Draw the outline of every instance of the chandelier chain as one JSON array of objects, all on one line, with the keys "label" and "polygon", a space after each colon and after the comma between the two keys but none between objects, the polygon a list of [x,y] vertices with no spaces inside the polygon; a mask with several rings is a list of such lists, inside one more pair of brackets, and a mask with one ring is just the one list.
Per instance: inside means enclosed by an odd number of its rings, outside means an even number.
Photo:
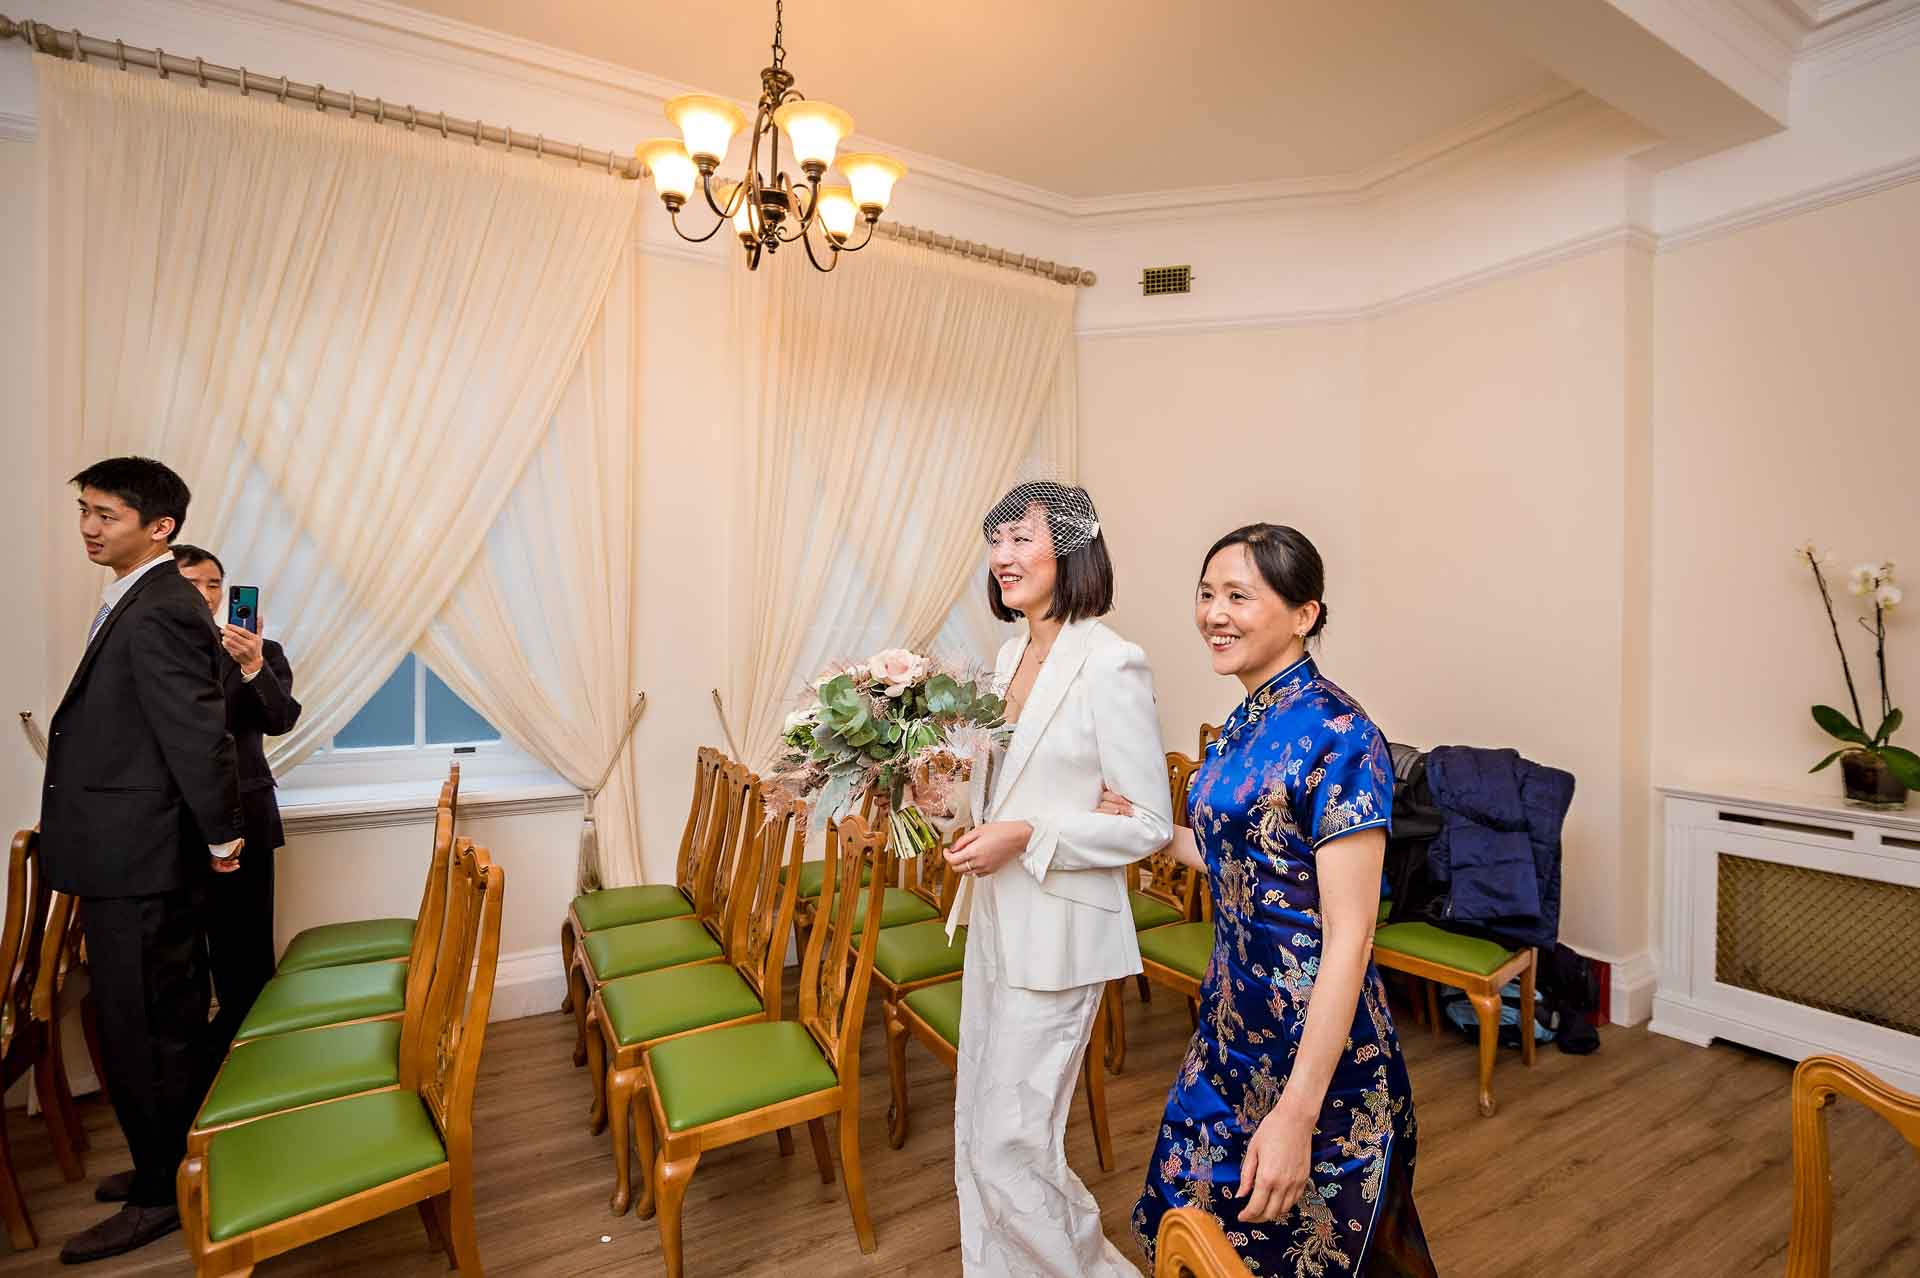
[{"label": "chandelier chain", "polygon": [[776,0],[776,22],[772,50],[774,69],[782,68],[784,63],[783,26],[783,16],[784,0]]}]

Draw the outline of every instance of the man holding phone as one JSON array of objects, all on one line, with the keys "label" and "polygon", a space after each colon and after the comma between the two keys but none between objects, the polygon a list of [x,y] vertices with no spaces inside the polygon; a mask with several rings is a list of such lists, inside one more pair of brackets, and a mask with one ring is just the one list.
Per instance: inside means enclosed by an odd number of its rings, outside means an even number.
[{"label": "man holding phone", "polygon": [[238,867],[244,836],[239,780],[218,672],[219,649],[208,630],[204,605],[174,566],[170,548],[185,518],[191,493],[178,475],[156,460],[123,456],[98,463],[77,474],[79,532],[90,562],[113,571],[73,678],[50,722],[41,819],[42,869],[49,887],[79,897],[107,1084],[134,1163],[133,1172],[109,1177],[95,1192],[102,1201],[126,1201],[118,1213],[68,1240],[60,1254],[66,1264],[98,1260],[140,1248],[179,1228],[173,1182],[199,1098],[208,1005],[202,902],[208,866],[227,873]]},{"label": "man holding phone", "polygon": [[237,585],[228,592],[223,564],[214,553],[194,545],[176,544],[172,553],[181,573],[206,599],[222,649],[218,668],[226,700],[226,723],[236,745],[247,855],[237,872],[215,875],[208,885],[207,928],[213,983],[219,1006],[209,1028],[207,1083],[232,1041],[247,1012],[274,971],[274,851],[285,843],[273,776],[266,759],[263,737],[284,735],[297,724],[302,708],[293,695],[294,672],[280,644],[263,637],[257,588]]}]

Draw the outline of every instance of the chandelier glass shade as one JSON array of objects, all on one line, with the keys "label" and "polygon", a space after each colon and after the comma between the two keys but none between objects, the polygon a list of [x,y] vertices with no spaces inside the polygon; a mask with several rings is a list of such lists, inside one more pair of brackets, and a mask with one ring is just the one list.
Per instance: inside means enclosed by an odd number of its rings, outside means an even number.
[{"label": "chandelier glass shade", "polygon": [[[649,174],[679,236],[691,242],[705,242],[730,222],[746,253],[749,270],[757,267],[762,257],[798,240],[816,270],[833,271],[842,255],[866,247],[906,167],[887,156],[863,153],[840,156],[838,166],[845,183],[825,183],[841,143],[854,129],[853,118],[842,109],[801,95],[783,61],[783,0],[777,0],[772,63],[761,71],[761,95],[752,115],[726,99],[704,94],[681,95],[667,102],[664,112],[682,137],[649,139],[636,146],[636,156]],[[750,126],[746,170],[739,180],[717,176],[736,137]],[[697,200],[715,220],[703,233],[690,233],[680,222],[681,213]],[[866,233],[856,242],[855,231],[863,220]],[[789,162],[799,170],[797,179],[785,167]]]}]

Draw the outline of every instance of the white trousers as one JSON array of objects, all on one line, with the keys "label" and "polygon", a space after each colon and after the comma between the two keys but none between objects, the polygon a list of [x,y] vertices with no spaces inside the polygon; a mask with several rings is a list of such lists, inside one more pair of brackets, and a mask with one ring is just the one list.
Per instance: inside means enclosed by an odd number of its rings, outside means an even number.
[{"label": "white trousers", "polygon": [[955,1156],[964,1274],[975,1278],[1139,1278],[1139,1271],[1104,1237],[1098,1202],[1066,1163],[1064,1133],[1077,1092],[1081,1065],[1105,987],[1094,985],[1054,992],[1013,988],[1002,982],[999,925],[990,878],[976,881],[963,974],[963,997],[956,1085]]}]

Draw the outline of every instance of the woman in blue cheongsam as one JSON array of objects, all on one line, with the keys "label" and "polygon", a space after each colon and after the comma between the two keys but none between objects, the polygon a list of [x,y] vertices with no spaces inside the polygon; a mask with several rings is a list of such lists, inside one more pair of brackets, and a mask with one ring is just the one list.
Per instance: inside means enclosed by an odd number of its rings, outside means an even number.
[{"label": "woman in blue cheongsam", "polygon": [[[1394,780],[1385,738],[1355,702],[1320,673],[1306,646],[1326,623],[1323,566],[1314,546],[1294,529],[1257,523],[1223,537],[1208,554],[1196,597],[1196,621],[1217,673],[1237,675],[1249,694],[1227,719],[1190,786],[1189,828],[1177,831],[1172,854],[1207,873],[1214,905],[1215,946],[1200,994],[1200,1023],[1171,1090],[1133,1225],[1150,1261],[1161,1216],[1172,1207],[1192,1206],[1214,1214],[1250,1271],[1262,1276],[1430,1276],[1435,1273],[1412,1197],[1416,1123],[1409,1079],[1371,953]],[[1126,799],[1108,793],[1102,807],[1124,811]]]}]

